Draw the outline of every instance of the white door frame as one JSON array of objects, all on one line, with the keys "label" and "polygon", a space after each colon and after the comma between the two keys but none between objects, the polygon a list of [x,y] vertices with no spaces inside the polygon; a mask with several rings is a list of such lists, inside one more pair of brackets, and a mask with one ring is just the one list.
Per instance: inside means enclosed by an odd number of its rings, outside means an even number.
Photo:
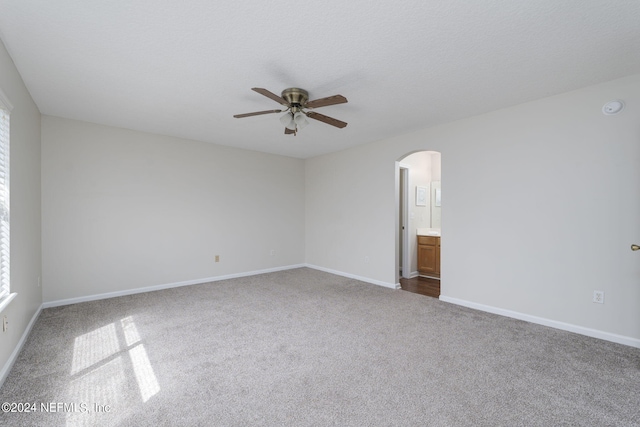
[{"label": "white door frame", "polygon": [[401,218],[401,222],[404,226],[402,229],[403,236],[402,241],[403,246],[402,249],[402,267],[403,277],[407,278],[411,278],[411,268],[410,261],[411,259],[409,247],[409,187],[408,183],[409,177],[409,168],[404,165],[400,164],[400,172],[403,176],[403,181],[404,185],[402,189],[403,193],[403,218]]},{"label": "white door frame", "polygon": [[[409,251],[409,187],[408,183],[409,165],[396,161],[396,197],[396,272],[397,282],[399,285],[399,268],[401,263],[402,267],[403,277],[407,278],[411,278],[411,268],[410,263],[411,257]],[[402,260],[398,263],[400,252],[400,224],[404,224],[404,228],[402,231]],[[403,218],[400,218],[400,191],[403,191]],[[400,174],[403,174],[405,179],[401,181]],[[400,182],[404,183],[403,189],[400,188]]]}]

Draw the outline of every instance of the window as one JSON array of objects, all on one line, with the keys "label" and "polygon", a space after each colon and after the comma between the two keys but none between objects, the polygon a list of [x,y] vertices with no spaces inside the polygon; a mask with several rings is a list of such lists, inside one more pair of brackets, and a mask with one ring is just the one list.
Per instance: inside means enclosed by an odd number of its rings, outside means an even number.
[{"label": "window", "polygon": [[15,295],[10,293],[10,212],[9,205],[10,201],[9,194],[9,164],[10,116],[11,105],[0,90],[0,311]]}]

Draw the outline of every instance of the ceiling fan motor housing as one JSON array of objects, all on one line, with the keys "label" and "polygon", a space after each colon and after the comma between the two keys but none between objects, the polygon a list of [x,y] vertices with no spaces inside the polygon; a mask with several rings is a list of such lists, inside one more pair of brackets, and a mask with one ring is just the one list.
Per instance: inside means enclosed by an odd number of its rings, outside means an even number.
[{"label": "ceiling fan motor housing", "polygon": [[309,95],[307,91],[303,89],[299,88],[288,88],[283,90],[281,94],[282,98],[286,100],[291,106],[297,106],[302,107],[308,100]]}]

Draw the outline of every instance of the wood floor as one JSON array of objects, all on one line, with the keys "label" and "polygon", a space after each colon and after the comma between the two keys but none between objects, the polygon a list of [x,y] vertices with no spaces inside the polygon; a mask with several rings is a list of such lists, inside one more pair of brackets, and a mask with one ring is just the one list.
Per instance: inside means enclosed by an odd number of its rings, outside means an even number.
[{"label": "wood floor", "polygon": [[410,279],[400,278],[400,283],[402,289],[407,291],[424,295],[431,297],[438,298],[440,295],[440,280],[436,279],[427,278],[421,277],[416,277]]}]

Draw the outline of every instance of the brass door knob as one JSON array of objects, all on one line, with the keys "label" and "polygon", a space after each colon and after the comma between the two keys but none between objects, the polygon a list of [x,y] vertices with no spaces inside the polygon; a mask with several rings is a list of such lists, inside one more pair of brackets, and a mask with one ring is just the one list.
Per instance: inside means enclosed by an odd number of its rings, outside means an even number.
[{"label": "brass door knob", "polygon": [[633,251],[637,251],[640,250],[640,246],[635,244],[632,244],[631,246],[631,250]]}]

